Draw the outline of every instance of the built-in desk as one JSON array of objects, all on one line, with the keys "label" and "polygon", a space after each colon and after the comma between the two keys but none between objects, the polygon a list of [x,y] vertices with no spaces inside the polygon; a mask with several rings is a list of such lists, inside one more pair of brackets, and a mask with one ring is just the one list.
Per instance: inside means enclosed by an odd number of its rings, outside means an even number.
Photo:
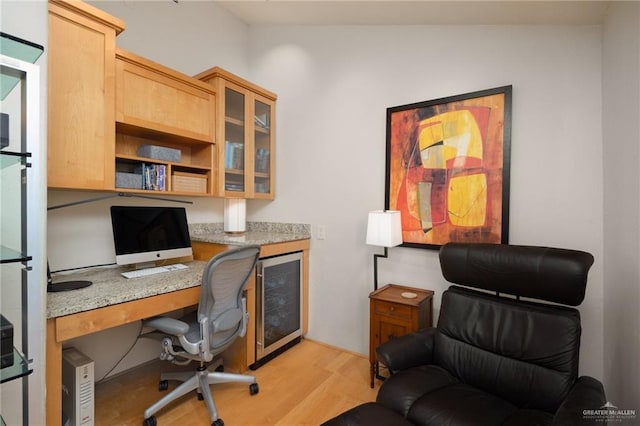
[{"label": "built-in desk", "polygon": [[106,268],[56,277],[55,282],[67,279],[81,279],[93,281],[93,285],[86,288],[66,292],[48,293],[47,300],[46,395],[46,405],[47,425],[60,425],[62,417],[62,371],[62,347],[64,342],[71,339],[197,304],[200,291],[200,282],[206,261],[194,261],[187,263],[190,268],[181,270],[132,279],[126,279],[120,275],[124,268]]},{"label": "built-in desk", "polygon": [[[195,261],[187,263],[188,269],[174,271],[128,280],[119,274],[125,269],[120,267],[93,269],[85,272],[55,276],[54,282],[70,279],[89,280],[93,282],[93,286],[68,292],[47,293],[46,408],[47,426],[60,426],[62,417],[62,377],[61,372],[63,343],[71,339],[198,304],[202,273],[207,260],[219,252],[229,247],[256,244],[261,246],[260,256],[264,257],[302,250],[304,267],[303,294],[304,299],[303,320],[303,334],[307,329],[307,320],[309,241],[308,225],[280,225],[253,228],[241,235],[231,235],[221,232],[220,226],[197,225],[191,232]],[[225,362],[230,358],[230,370],[237,369],[242,370],[255,361],[255,315],[250,315],[247,335],[242,339],[238,339],[225,355]],[[247,310],[255,313],[255,276],[247,285]]]}]

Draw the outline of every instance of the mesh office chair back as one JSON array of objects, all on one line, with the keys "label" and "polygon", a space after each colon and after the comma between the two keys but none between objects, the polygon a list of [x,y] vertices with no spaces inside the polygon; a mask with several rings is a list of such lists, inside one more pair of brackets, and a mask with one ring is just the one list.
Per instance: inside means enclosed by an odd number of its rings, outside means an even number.
[{"label": "mesh office chair back", "polygon": [[245,309],[243,305],[243,292],[254,269],[259,253],[259,247],[251,246],[227,251],[216,256],[209,261],[203,273],[202,284],[198,312],[198,322],[207,317],[209,321],[209,340],[211,352],[215,354],[224,351],[237,337],[245,334],[247,322],[243,320]]}]

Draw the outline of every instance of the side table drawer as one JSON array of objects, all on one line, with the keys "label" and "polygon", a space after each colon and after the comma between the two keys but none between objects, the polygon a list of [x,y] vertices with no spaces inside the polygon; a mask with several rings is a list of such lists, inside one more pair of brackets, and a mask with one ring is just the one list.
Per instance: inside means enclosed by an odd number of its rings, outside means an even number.
[{"label": "side table drawer", "polygon": [[398,318],[407,319],[411,319],[412,315],[412,307],[410,306],[393,303],[382,301],[374,301],[374,312],[377,314],[386,315]]}]

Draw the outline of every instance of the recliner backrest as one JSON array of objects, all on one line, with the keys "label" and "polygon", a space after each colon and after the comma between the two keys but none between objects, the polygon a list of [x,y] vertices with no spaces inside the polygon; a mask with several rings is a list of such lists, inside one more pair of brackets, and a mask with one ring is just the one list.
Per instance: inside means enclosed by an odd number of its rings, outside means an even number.
[{"label": "recliner backrest", "polygon": [[554,412],[565,397],[577,378],[581,329],[579,313],[576,309],[514,300],[453,286],[443,294],[434,354],[434,362],[452,373],[462,381],[508,400],[518,407],[544,410]]},{"label": "recliner backrest", "polygon": [[210,348],[216,352],[220,352],[232,343],[236,336],[241,333],[244,311],[242,302],[243,292],[252,274],[259,255],[259,246],[246,246],[240,248],[228,250],[213,257],[204,268],[198,311],[198,322],[206,318],[209,325],[209,336]]},{"label": "recliner backrest", "polygon": [[[577,378],[581,329],[579,312],[573,308],[536,302],[521,301],[520,297],[531,298],[574,306],[579,305],[584,298],[588,272],[594,261],[591,254],[582,251],[532,246],[462,243],[449,243],[441,247],[439,255],[443,277],[452,283],[494,292],[494,294],[453,286],[443,294],[434,355],[436,362],[465,382],[500,396],[520,407],[555,411]],[[517,297],[503,297],[498,294],[509,294]]]}]

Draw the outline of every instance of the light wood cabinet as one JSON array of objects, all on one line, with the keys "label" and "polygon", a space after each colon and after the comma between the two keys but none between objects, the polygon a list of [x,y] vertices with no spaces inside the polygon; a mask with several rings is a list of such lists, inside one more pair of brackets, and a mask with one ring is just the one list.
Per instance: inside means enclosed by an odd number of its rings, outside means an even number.
[{"label": "light wood cabinet", "polygon": [[[116,189],[123,192],[160,191],[186,195],[214,195],[217,179],[216,169],[215,124],[216,92],[212,86],[122,49],[116,49],[116,138],[115,155],[116,173],[141,176],[148,182],[135,188],[117,181]],[[179,152],[179,158],[161,158],[139,153],[142,145],[166,148]],[[164,178],[159,177],[152,183],[155,188],[151,190],[145,170],[157,175],[161,173]]]},{"label": "light wood cabinet", "polygon": [[[432,325],[432,307],[433,291],[419,289],[392,284],[388,284],[370,294],[370,343],[371,387],[374,388],[374,377],[380,377],[378,373],[378,363],[375,351],[377,347],[392,338],[404,335]],[[403,297],[403,293],[410,293],[416,295],[412,298]]]},{"label": "light wood cabinet", "polygon": [[266,199],[273,199],[275,195],[275,106],[277,95],[218,67],[214,67],[195,76],[197,78],[214,86],[218,95],[217,102],[218,119],[216,125],[216,139],[218,143],[218,184],[216,190],[216,195],[227,197]]},{"label": "light wood cabinet", "polygon": [[100,190],[114,188],[115,110],[115,39],[117,34],[124,30],[124,22],[85,3],[74,1],[49,0],[48,99],[48,186],[54,188],[66,188]]}]

